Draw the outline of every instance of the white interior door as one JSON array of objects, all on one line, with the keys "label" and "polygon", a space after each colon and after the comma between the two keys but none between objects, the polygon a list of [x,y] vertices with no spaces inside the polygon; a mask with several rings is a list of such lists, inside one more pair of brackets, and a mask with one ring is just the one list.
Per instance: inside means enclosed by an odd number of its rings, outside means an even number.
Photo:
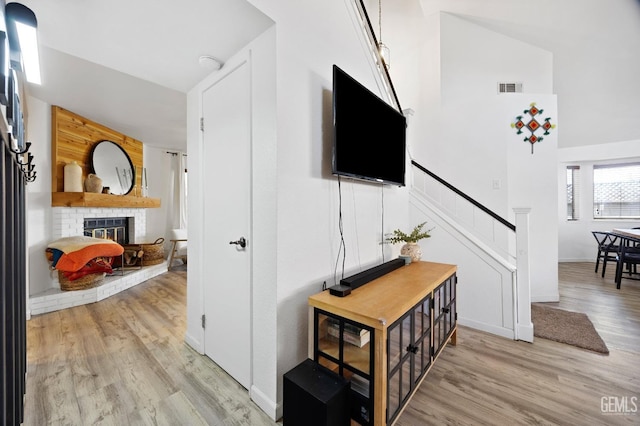
[{"label": "white interior door", "polygon": [[[251,160],[250,156],[251,136],[250,83],[249,64],[245,62],[212,85],[202,93],[203,122],[204,208],[204,249],[203,258],[206,263],[203,267],[204,287],[204,309],[206,320],[204,345],[206,354],[248,390],[251,382],[251,218],[250,214],[251,202]],[[243,239],[247,242],[245,247],[229,242],[238,242]]]}]

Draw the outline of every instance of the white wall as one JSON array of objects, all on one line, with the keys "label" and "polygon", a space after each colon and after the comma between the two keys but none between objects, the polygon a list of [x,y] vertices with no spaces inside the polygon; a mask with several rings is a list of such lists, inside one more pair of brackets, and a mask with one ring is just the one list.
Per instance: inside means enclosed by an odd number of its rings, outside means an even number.
[{"label": "white wall", "polygon": [[[440,99],[423,98],[421,112],[417,112],[415,120],[422,124],[422,117],[434,114],[440,118],[436,121],[430,121],[428,126],[420,127],[423,143],[414,147],[414,158],[426,167],[485,205],[508,219],[513,217],[508,208],[508,167],[509,161],[508,144],[514,142],[504,138],[512,118],[528,106],[529,102],[505,116],[503,106],[510,95],[497,95],[497,83],[501,81],[522,81],[527,93],[552,93],[552,58],[550,53],[489,30],[453,15],[442,13],[440,17],[441,34],[440,38],[441,64]],[[493,180],[501,181],[501,189],[494,189]],[[431,58],[435,52],[426,52]],[[522,147],[526,152],[526,145],[522,142]]]},{"label": "white wall", "polygon": [[[273,419],[281,415],[282,375],[307,357],[308,330],[307,317],[307,297],[321,290],[323,282],[333,286],[335,267],[339,248],[338,209],[339,202],[337,181],[330,173],[332,134],[332,65],[337,64],[348,73],[377,93],[376,78],[361,35],[356,29],[352,2],[304,3],[288,0],[262,2],[257,0],[252,2],[275,21],[275,26],[238,54],[251,53],[254,126],[253,137],[253,302],[253,371],[251,396]],[[344,180],[342,187],[342,206],[347,253],[345,276],[380,263],[385,250],[385,261],[390,259],[392,248],[380,244],[383,233],[408,224],[408,201],[406,189],[384,188],[384,226],[382,222],[382,188],[378,185]],[[199,182],[190,186],[190,248],[199,236],[193,235],[195,224],[203,221],[199,208],[205,188],[199,181],[202,174],[196,161],[199,132],[198,127],[199,111],[197,94],[209,81],[208,77],[188,94],[188,141],[190,182]],[[201,346],[200,310],[190,308],[201,304],[201,280],[190,260],[188,294],[188,342],[196,347]]]},{"label": "white wall", "polygon": [[[593,164],[617,164],[640,161],[640,139],[630,141],[559,149],[558,180],[558,214],[557,218],[559,225],[559,262],[595,262],[596,252],[596,242],[590,231],[610,231],[614,228],[628,228],[640,226],[640,221],[593,219]],[[580,165],[580,174],[579,219],[574,221],[568,221],[566,215],[566,168],[570,165]]]},{"label": "white wall", "polygon": [[558,124],[557,129],[552,129],[549,135],[543,136],[543,131],[535,134],[544,137],[542,141],[535,144],[531,154],[531,144],[523,140],[526,132],[518,136],[515,131],[504,123],[502,132],[507,149],[507,189],[509,220],[515,224],[514,208],[532,208],[529,216],[530,272],[531,302],[559,301],[558,280],[558,272],[557,173],[557,146],[562,134],[562,118],[558,115],[557,96],[549,94],[520,94],[511,96],[500,96],[503,118],[513,117],[529,107],[530,102],[536,102],[536,106],[544,110],[542,115],[537,116],[542,123],[545,117],[552,117],[551,123]]},{"label": "white wall", "polygon": [[[553,92],[559,96],[559,114],[562,118],[563,135],[559,142],[560,147],[583,146],[636,139],[640,131],[640,103],[636,102],[640,95],[640,58],[637,54],[640,49],[640,3],[636,0],[613,0],[609,1],[593,0],[540,0],[536,2],[514,2],[510,0],[479,1],[475,0],[419,0],[425,14],[429,16],[443,11],[456,14],[488,29],[522,41],[553,53]],[[387,27],[385,37],[389,39],[391,48],[394,28]],[[474,69],[478,63],[467,62],[464,69]],[[585,126],[584,123],[604,123],[598,126]],[[526,63],[535,67],[535,61],[525,59]],[[517,52],[511,51],[512,57],[517,58]],[[396,27],[400,32],[405,30],[401,27]],[[383,1],[383,14],[386,9]]]},{"label": "white wall", "polygon": [[[425,62],[432,60],[440,63],[440,73],[431,73],[421,81],[423,88],[413,121],[417,123],[417,142],[411,147],[415,160],[514,224],[515,218],[513,207],[532,207],[530,219],[531,233],[531,292],[533,301],[546,301],[557,300],[557,184],[556,173],[559,126],[534,147],[532,156],[529,143],[523,141],[525,134],[519,135],[509,126],[533,101],[545,111],[541,121],[550,116],[554,124],[559,123],[556,97],[552,93],[553,58],[550,52],[488,29],[464,18],[446,13],[426,18],[428,22],[440,28],[438,48],[429,36],[421,50]],[[497,94],[497,83],[506,82],[523,82],[525,94]],[[437,84],[438,96],[432,95]],[[436,84],[429,79],[440,79]]]},{"label": "white wall", "polygon": [[37,177],[35,181],[27,185],[27,217],[28,229],[27,244],[29,252],[29,295],[37,294],[46,291],[54,285],[53,276],[49,269],[49,264],[46,259],[45,254],[46,247],[53,239],[51,197],[51,106],[33,97],[28,97],[27,101],[29,109],[28,134],[29,139],[32,143],[30,151],[34,156],[34,162],[36,166]]},{"label": "white wall", "polygon": [[[330,176],[330,157],[332,141],[332,116],[331,111],[332,67],[334,63],[377,94],[382,95],[376,84],[375,73],[360,32],[354,25],[353,0],[330,2],[307,2],[287,1],[271,2],[270,16],[276,23],[278,35],[277,51],[278,147],[278,260],[278,399],[281,399],[281,382],[283,374],[307,357],[308,326],[307,321],[307,297],[321,290],[323,281],[332,286],[339,245],[338,216],[339,197],[336,179]],[[381,263],[383,247],[386,260],[390,260],[391,247],[379,245],[385,232],[408,227],[408,198],[406,189],[384,187],[384,226],[383,222],[381,186],[344,180],[342,188],[344,235],[347,251],[345,276]]]}]

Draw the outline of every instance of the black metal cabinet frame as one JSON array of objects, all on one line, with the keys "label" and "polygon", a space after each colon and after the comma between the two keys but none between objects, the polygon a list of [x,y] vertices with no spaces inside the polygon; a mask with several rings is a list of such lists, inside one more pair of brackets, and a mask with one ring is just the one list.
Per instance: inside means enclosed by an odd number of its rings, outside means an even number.
[{"label": "black metal cabinet frame", "polygon": [[[375,329],[320,309],[314,308],[314,360],[328,368],[337,370],[336,373],[351,380],[351,396],[352,418],[364,425],[372,424],[374,417],[374,388],[375,370],[374,365]],[[368,344],[369,349],[368,372],[349,364],[345,357],[345,347],[346,343],[344,338],[345,326],[350,326],[369,331],[370,335]],[[337,339],[338,356],[334,356],[327,351],[320,350],[320,316],[331,318],[339,324],[339,335]],[[354,379],[362,378],[369,383],[365,393],[358,391],[357,383]]]},{"label": "black metal cabinet frame", "polygon": [[457,275],[454,274],[437,287],[432,293],[428,295],[387,329],[387,424],[392,423],[399,413],[433,363],[435,359],[454,330],[457,321],[456,304],[456,291]]}]

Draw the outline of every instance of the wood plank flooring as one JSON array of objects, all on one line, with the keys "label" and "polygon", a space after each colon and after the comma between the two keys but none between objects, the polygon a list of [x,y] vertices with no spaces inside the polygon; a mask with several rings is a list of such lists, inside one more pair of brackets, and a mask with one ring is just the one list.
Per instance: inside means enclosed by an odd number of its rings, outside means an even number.
[{"label": "wood plank flooring", "polygon": [[100,302],[32,317],[28,324],[28,365],[25,425],[275,425],[249,398],[248,392],[211,361],[190,349],[183,341],[186,327],[186,272],[176,269]]},{"label": "wood plank flooring", "polygon": [[640,281],[623,280],[621,290],[616,290],[613,280],[614,268],[610,266],[604,279],[593,271],[594,263],[559,263],[560,302],[550,305],[587,314],[610,350],[610,355],[602,355],[551,341],[536,338],[533,344],[513,341],[459,326],[456,347],[447,346],[395,425],[526,425],[595,425],[640,424],[640,412],[619,415],[601,412],[602,397],[617,397],[620,402],[625,396],[632,410],[631,398],[635,397],[636,404],[640,410]]},{"label": "wood plank flooring", "polygon": [[[28,323],[28,368],[25,425],[201,425],[276,425],[250,400],[246,391],[211,361],[190,349],[183,341],[185,329],[186,272],[171,271],[101,302],[33,317]],[[533,344],[513,341],[463,327],[458,328],[457,346],[446,347],[396,424],[401,425],[509,425],[532,424],[555,425],[597,425],[640,424],[640,412],[621,415],[600,412],[602,397],[628,398],[628,408],[633,408],[630,397],[640,398],[640,281],[623,280],[622,290],[616,290],[611,270],[604,279],[593,272],[593,263],[560,264],[560,308],[587,313],[611,351],[610,356],[602,355],[538,338]]]}]

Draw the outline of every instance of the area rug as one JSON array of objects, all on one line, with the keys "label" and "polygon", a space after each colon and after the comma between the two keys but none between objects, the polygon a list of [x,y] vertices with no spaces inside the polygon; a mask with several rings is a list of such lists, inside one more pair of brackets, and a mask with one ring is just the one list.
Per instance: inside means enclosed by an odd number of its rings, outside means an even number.
[{"label": "area rug", "polygon": [[609,350],[604,342],[597,332],[586,314],[574,312],[533,304],[532,303],[531,310],[532,322],[534,326],[534,336],[574,346],[604,354],[609,354]]}]

